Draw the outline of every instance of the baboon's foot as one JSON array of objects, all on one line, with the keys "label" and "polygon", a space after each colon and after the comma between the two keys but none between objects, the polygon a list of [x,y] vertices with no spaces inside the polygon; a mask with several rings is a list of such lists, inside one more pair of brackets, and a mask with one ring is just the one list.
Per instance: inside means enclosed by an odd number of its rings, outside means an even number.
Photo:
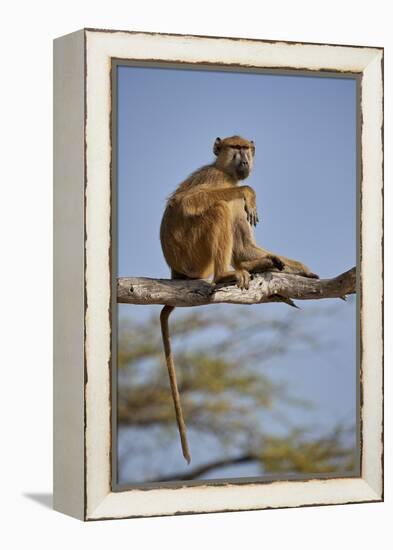
[{"label": "baboon's foot", "polygon": [[284,271],[290,273],[309,278],[319,279],[319,276],[311,271],[306,265],[298,261],[294,260],[289,260],[284,259],[285,266]]},{"label": "baboon's foot", "polygon": [[292,273],[308,278],[319,279],[319,276],[316,274],[310,271],[306,266],[302,266],[301,268],[293,270]]},{"label": "baboon's foot", "polygon": [[299,274],[305,277],[316,279],[318,279],[320,278],[319,275],[316,274],[312,272],[309,271],[300,273]]},{"label": "baboon's foot", "polygon": [[219,274],[214,277],[214,281],[216,284],[224,282],[236,282],[236,285],[241,289],[249,289],[250,275],[248,271],[244,269],[239,269],[234,271],[230,271],[222,274]]}]

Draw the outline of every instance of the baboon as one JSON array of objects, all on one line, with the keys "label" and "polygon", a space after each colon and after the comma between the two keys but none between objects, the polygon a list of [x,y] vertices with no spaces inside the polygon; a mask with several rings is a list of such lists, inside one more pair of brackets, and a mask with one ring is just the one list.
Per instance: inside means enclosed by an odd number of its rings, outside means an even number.
[{"label": "baboon", "polygon": [[[255,191],[249,185],[238,185],[241,181],[247,178],[252,170],[255,152],[255,143],[236,135],[231,137],[215,140],[213,149],[216,159],[214,163],[201,167],[184,180],[168,199],[161,223],[160,236],[164,257],[170,268],[172,279],[196,279],[213,277],[213,284],[233,281],[242,289],[249,289],[250,273],[270,271],[281,271],[294,273],[307,277],[318,278],[304,263],[278,255],[258,246],[255,241],[253,228],[258,222]],[[166,305],[162,310],[160,318],[164,348],[184,457],[189,464],[190,456],[169,339],[168,318],[174,307]]]}]

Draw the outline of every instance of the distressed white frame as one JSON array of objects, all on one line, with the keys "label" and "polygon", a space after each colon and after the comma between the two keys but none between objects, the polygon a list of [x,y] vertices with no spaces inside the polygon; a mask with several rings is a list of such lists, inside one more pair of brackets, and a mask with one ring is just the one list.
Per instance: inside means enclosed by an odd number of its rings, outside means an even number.
[{"label": "distressed white frame", "polygon": [[[383,48],[258,41],[254,40],[91,30],[87,29],[55,40],[55,66],[63,63],[63,69],[71,71],[76,59],[85,63],[82,75],[80,65],[73,97],[79,87],[85,94],[83,130],[85,143],[83,175],[72,132],[69,140],[57,154],[59,158],[73,152],[78,168],[65,174],[55,170],[55,186],[66,186],[69,178],[77,176],[75,196],[80,199],[83,191],[85,199],[84,234],[74,238],[80,244],[86,236],[83,270],[85,275],[83,364],[76,357],[71,368],[66,343],[59,341],[55,384],[75,384],[66,398],[57,390],[58,414],[55,407],[55,429],[58,435],[55,447],[55,508],[85,520],[237,510],[378,501],[383,499],[383,338],[382,321],[383,275],[382,243],[383,231]],[[111,113],[111,58],[192,63],[209,63],[232,66],[361,73],[361,145],[362,153],[361,196],[362,206],[361,229],[361,369],[362,387],[361,420],[361,477],[304,481],[282,481],[219,486],[200,485],[177,488],[130,489],[117,492],[111,490],[110,333],[111,287],[110,263],[111,159],[110,117]],[[62,124],[71,124],[63,114],[67,109],[55,96],[55,104],[60,110],[57,132],[62,131]],[[70,83],[58,87],[58,96],[68,96]],[[73,426],[69,430],[69,420],[61,416],[65,409],[72,416]],[[67,236],[59,235],[58,246],[66,246]],[[81,121],[75,121],[75,135],[79,135]],[[63,457],[70,444],[76,452]],[[84,394],[81,383],[82,377],[85,381]]]}]

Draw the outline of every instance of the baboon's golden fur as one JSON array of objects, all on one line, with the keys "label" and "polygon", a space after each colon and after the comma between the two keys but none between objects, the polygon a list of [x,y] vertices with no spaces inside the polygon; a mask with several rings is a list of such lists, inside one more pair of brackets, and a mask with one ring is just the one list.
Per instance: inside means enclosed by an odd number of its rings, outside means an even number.
[{"label": "baboon's golden fur", "polygon": [[[307,276],[315,277],[308,267],[300,262],[272,253],[258,246],[255,241],[252,225],[257,221],[255,190],[246,185],[239,185],[239,181],[247,177],[252,168],[255,149],[254,143],[237,136],[216,141],[214,148],[217,158],[213,164],[202,167],[193,173],[181,183],[168,200],[161,224],[161,243],[165,258],[172,271],[172,275],[177,278],[207,278],[213,275],[215,282],[234,280],[242,288],[248,288],[249,273],[271,270],[282,270]],[[236,170],[236,153],[242,148],[239,153],[248,164],[248,172],[240,177]]]},{"label": "baboon's golden fur", "polygon": [[[234,280],[239,287],[247,289],[249,285],[250,273],[277,270],[295,273],[309,277],[317,277],[303,263],[272,253],[256,245],[253,228],[258,221],[255,192],[250,186],[238,184],[251,173],[255,151],[255,144],[237,135],[223,139],[217,138],[213,150],[217,158],[215,162],[197,170],[181,183],[168,200],[161,224],[160,236],[164,256],[170,268],[172,278],[207,278],[212,276],[215,283]],[[164,306],[160,318],[166,359],[184,458],[190,463],[190,457],[170,343],[168,325],[168,317],[175,307]]]}]

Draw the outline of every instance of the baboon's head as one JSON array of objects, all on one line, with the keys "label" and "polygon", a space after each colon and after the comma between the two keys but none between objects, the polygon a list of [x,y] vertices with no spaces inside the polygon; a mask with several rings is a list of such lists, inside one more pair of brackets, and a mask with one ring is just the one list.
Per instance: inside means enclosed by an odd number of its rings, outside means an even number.
[{"label": "baboon's head", "polygon": [[215,155],[217,156],[216,165],[217,166],[232,176],[239,180],[247,178],[251,171],[255,153],[255,145],[253,141],[249,141],[239,136],[233,136],[222,139],[218,137],[216,138],[213,149]]}]

